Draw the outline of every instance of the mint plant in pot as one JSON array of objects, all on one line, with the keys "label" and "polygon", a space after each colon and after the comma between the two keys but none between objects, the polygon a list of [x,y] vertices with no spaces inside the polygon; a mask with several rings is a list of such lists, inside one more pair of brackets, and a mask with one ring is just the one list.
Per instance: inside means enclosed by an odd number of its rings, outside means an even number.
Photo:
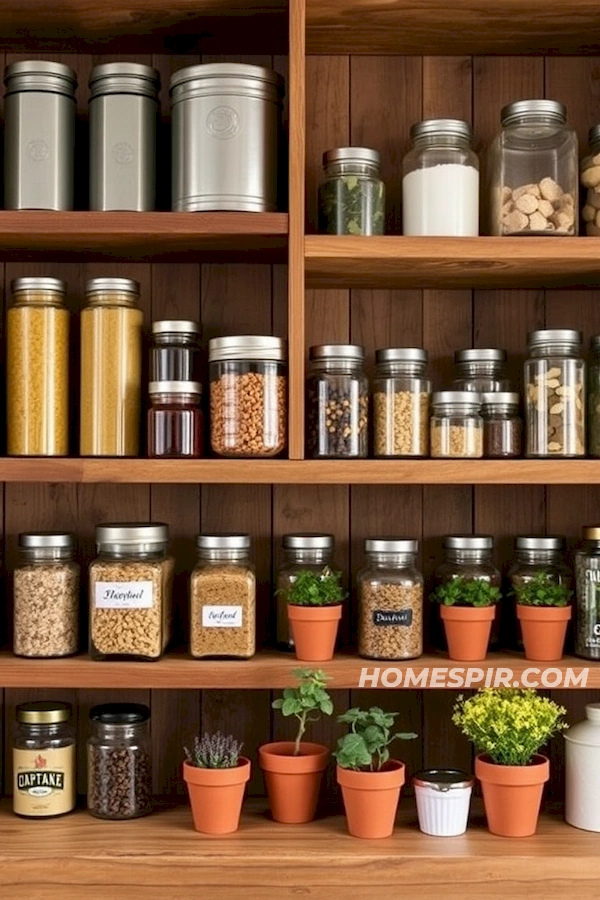
[{"label": "mint plant in pot", "polygon": [[448,648],[449,659],[460,661],[479,661],[486,658],[492,626],[496,612],[496,605],[502,597],[500,589],[486,580],[472,579],[463,576],[459,576],[437,585],[431,597],[440,605],[440,614],[444,627]]},{"label": "mint plant in pot", "polygon": [[409,740],[418,737],[413,733],[394,733],[393,729],[398,713],[386,712],[377,706],[366,710],[352,708],[338,718],[338,722],[350,725],[350,732],[339,739],[334,755],[337,761],[336,778],[341,787],[349,832],[353,836],[366,839],[385,838],[392,834],[402,786],[405,780],[405,764],[390,757],[390,746],[394,740]]},{"label": "mint plant in pot", "polygon": [[202,738],[196,736],[191,749],[185,748],[185,760],[183,764],[183,777],[187,784],[195,830],[207,834],[225,834],[235,832],[238,828],[245,789],[251,773],[251,761],[241,755],[242,744],[233,737],[218,732],[212,735],[205,733]]},{"label": "mint plant in pot", "polygon": [[568,624],[573,611],[570,602],[572,592],[565,583],[557,583],[550,573],[538,571],[534,576],[520,583],[514,582],[514,594],[516,601],[516,611],[521,627],[526,659],[534,661],[557,661],[562,659]]},{"label": "mint plant in pot", "polygon": [[565,709],[532,689],[484,688],[468,698],[459,696],[454,708],[453,721],[476,748],[475,773],[481,782],[488,829],[494,834],[509,837],[524,837],[532,835],[536,831],[544,784],[549,778],[549,759],[538,752],[552,736],[567,727],[562,720]]},{"label": "mint plant in pot", "polygon": [[286,717],[294,717],[298,723],[294,741],[279,741],[263,745],[258,749],[259,765],[263,771],[272,814],[275,821],[288,824],[299,824],[311,821],[314,817],[323,773],[329,761],[329,749],[323,745],[302,740],[309,724],[319,720],[322,715],[330,716],[333,712],[333,703],[326,689],[328,677],[322,670],[299,669],[293,672],[299,683],[297,687],[284,689],[282,697],[273,701],[272,707]]},{"label": "mint plant in pot", "polygon": [[347,594],[341,582],[341,574],[326,566],[319,572],[308,570],[299,571],[287,593],[287,611],[296,655],[299,660],[310,662],[325,662],[333,658],[339,625],[342,614],[342,604]]}]

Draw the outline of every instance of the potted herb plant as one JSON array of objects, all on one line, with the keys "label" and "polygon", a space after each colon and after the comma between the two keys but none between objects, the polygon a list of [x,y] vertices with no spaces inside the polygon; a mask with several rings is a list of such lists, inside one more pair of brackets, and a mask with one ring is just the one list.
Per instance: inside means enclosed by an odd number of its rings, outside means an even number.
[{"label": "potted herb plant", "polygon": [[329,567],[324,567],[321,572],[303,570],[298,573],[287,592],[287,610],[297,658],[302,661],[319,662],[331,660],[334,653],[337,634],[342,613],[342,604],[347,595],[341,582],[341,573],[334,571]]},{"label": "potted herb plant", "polygon": [[246,784],[250,778],[251,766],[250,760],[240,755],[242,746],[233,736],[218,732],[214,734],[204,734],[203,738],[195,737],[192,748],[184,748],[186,758],[183,764],[183,775],[187,785],[195,830],[207,834],[225,834],[235,832],[238,828]]},{"label": "potted herb plant", "polygon": [[388,713],[377,707],[366,710],[353,708],[337,718],[339,722],[350,725],[350,732],[338,740],[337,749],[334,753],[337,763],[336,776],[342,792],[348,828],[351,835],[361,838],[385,838],[392,834],[402,786],[405,780],[405,764],[390,757],[389,745],[396,739],[408,740],[418,737],[413,733],[393,733],[394,722],[399,713]]},{"label": "potted herb plant", "polygon": [[537,752],[552,736],[567,727],[562,720],[565,709],[532,689],[499,688],[484,688],[468,698],[460,696],[454,706],[453,721],[474,745],[478,754],[475,761],[475,773],[481,782],[488,829],[494,834],[509,837],[526,837],[534,834],[536,830],[544,784],[549,778],[549,759]]},{"label": "potted herb plant", "polygon": [[433,592],[433,599],[440,604],[440,615],[443,622],[448,648],[449,659],[460,661],[478,661],[486,658],[492,626],[496,611],[496,605],[501,598],[501,590],[487,581],[479,579],[470,579],[460,576],[438,585]]},{"label": "potted herb plant", "polygon": [[309,723],[314,723],[323,715],[332,715],[333,703],[326,689],[328,677],[322,670],[298,669],[293,673],[299,682],[298,687],[284,689],[282,697],[273,701],[272,707],[280,711],[284,717],[294,716],[299,723],[294,741],[280,741],[263,745],[258,749],[259,765],[263,771],[272,814],[275,821],[290,824],[306,823],[314,819],[323,772],[327,766],[329,758],[329,749],[323,745],[302,740]]},{"label": "potted herb plant", "polygon": [[533,661],[556,661],[562,659],[568,624],[572,614],[572,608],[570,604],[571,592],[565,584],[556,583],[548,572],[539,571],[532,577],[514,586],[517,617],[520,621],[526,658]]}]

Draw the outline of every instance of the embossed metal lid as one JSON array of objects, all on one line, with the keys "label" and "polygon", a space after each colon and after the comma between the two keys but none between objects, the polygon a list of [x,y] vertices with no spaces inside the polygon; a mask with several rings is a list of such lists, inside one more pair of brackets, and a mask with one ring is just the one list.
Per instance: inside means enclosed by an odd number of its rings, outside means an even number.
[{"label": "embossed metal lid", "polygon": [[69,721],[71,717],[71,705],[67,703],[59,701],[34,701],[21,704],[17,707],[16,716],[18,722],[26,724],[57,724]]},{"label": "embossed metal lid", "polygon": [[558,101],[544,99],[518,100],[505,106],[501,109],[501,124],[505,127],[519,123],[524,119],[547,119],[556,124],[566,124],[567,112],[565,105]]},{"label": "embossed metal lid", "polygon": [[380,538],[371,538],[365,540],[365,553],[417,553],[419,545],[418,540],[414,539],[402,539],[391,537],[384,537]]},{"label": "embossed metal lid", "polygon": [[209,341],[209,362],[214,362],[228,360],[263,359],[273,361],[286,361],[286,340],[271,336],[247,335],[214,338]]},{"label": "embossed metal lid", "polygon": [[299,533],[295,534],[289,534],[283,535],[282,542],[283,549],[314,550],[331,550],[334,546],[334,537],[330,534],[308,533]]},{"label": "embossed metal lid", "polygon": [[74,100],[77,84],[77,76],[73,69],[64,64],[45,60],[25,60],[12,63],[5,68],[4,82],[6,86],[6,96],[16,92],[35,91],[44,91],[62,94]]},{"label": "embossed metal lid", "polygon": [[160,84],[160,72],[151,66],[133,62],[112,62],[98,65],[92,68],[89,81],[90,97],[90,102],[100,96],[111,94],[131,94],[145,96],[157,101]]}]

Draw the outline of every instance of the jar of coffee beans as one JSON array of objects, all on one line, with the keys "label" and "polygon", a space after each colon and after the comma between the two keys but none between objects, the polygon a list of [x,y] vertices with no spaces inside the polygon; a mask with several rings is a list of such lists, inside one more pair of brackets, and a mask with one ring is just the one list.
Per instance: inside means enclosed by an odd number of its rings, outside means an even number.
[{"label": "jar of coffee beans", "polygon": [[426,457],[429,452],[429,426],[431,383],[426,377],[427,351],[419,348],[389,348],[376,350],[376,373],[373,398],[374,434],[374,452],[376,457]]},{"label": "jar of coffee beans", "polygon": [[92,732],[87,744],[88,780],[87,807],[92,816],[107,819],[133,819],[150,813],[152,808],[152,776],[151,745],[149,729],[150,711],[148,707],[140,704],[112,703],[94,707],[90,714]]},{"label": "jar of coffee beans", "polygon": [[484,458],[505,458],[520,457],[522,449],[522,423],[519,413],[519,393],[501,391],[482,394],[482,410],[484,442]]},{"label": "jar of coffee beans", "polygon": [[368,454],[368,382],[364,369],[365,352],[363,346],[348,344],[328,344],[313,346],[310,350],[310,363],[307,390],[307,434],[308,454],[314,458],[365,458]]},{"label": "jar of coffee beans", "polygon": [[369,658],[393,660],[410,659],[420,656],[423,649],[423,577],[415,565],[415,558],[418,551],[418,541],[390,538],[366,539],[365,545],[366,567],[358,574],[359,610],[359,655]]},{"label": "jar of coffee beans", "polygon": [[526,389],[525,407],[526,423],[526,453],[528,457],[580,457],[585,455],[585,364],[581,356],[582,332],[566,329],[535,330],[528,337],[530,357],[526,362],[524,378]]}]

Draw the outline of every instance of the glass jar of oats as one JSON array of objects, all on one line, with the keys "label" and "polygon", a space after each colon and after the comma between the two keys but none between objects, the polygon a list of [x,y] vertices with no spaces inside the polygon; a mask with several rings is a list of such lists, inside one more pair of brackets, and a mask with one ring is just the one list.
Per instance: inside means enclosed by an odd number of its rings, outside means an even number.
[{"label": "glass jar of oats", "polygon": [[19,534],[20,559],[14,571],[13,582],[13,648],[15,655],[32,658],[62,657],[74,654],[79,650],[79,566],[73,559],[74,536],[68,533],[39,532]]},{"label": "glass jar of oats", "polygon": [[256,586],[254,568],[250,560],[251,538],[246,534],[200,534],[197,539],[198,562],[191,576],[190,653],[195,658],[251,658],[255,652],[255,620]]},{"label": "glass jar of oats", "polygon": [[418,541],[390,538],[365,540],[366,566],[358,575],[359,609],[359,655],[369,658],[393,660],[410,659],[421,656],[423,649],[423,576],[415,565],[415,558],[418,551]]},{"label": "glass jar of oats", "polygon": [[167,553],[168,525],[160,523],[134,523],[130,524],[104,524],[96,527],[97,558],[90,564],[90,653],[94,660],[155,660],[160,658],[170,638],[171,630],[171,598],[174,561]]}]

